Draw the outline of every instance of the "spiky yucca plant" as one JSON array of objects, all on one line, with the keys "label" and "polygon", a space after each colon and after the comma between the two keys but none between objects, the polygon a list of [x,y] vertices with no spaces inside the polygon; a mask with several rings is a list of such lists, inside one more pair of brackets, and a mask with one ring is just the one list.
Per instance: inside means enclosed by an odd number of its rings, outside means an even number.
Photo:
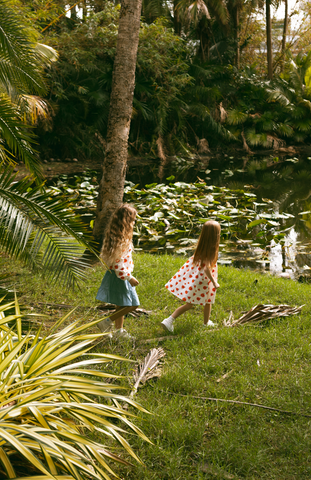
[{"label": "spiky yucca plant", "polygon": [[[48,334],[41,336],[40,328],[35,336],[22,334],[22,318],[17,300],[8,304],[1,304],[0,310],[0,479],[44,480],[101,480],[116,477],[112,468],[114,462],[129,463],[119,455],[122,449],[136,460],[140,461],[125,438],[126,428],[146,440],[146,436],[128,419],[135,415],[122,408],[119,402],[127,402],[137,409],[145,411],[142,407],[123,395],[116,393],[120,388],[117,384],[109,382],[119,377],[108,373],[102,369],[105,363],[123,359],[117,356],[101,353],[92,353],[93,342],[100,334],[87,334],[86,330],[100,320],[86,324],[76,321],[68,326],[61,328],[68,315],[56,322]],[[102,438],[102,444],[92,439],[90,435]],[[15,313],[7,314],[15,306]]]}]

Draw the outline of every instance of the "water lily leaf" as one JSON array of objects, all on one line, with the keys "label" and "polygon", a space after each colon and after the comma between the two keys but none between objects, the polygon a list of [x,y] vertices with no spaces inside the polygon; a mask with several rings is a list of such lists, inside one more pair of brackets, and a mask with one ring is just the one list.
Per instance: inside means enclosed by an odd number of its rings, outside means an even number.
[{"label": "water lily leaf", "polygon": [[157,211],[153,216],[149,217],[149,220],[154,221],[158,221],[158,219],[163,217],[164,216],[163,212],[159,211]]},{"label": "water lily leaf", "polygon": [[258,226],[257,225],[266,223],[266,220],[264,219],[257,219],[251,222],[247,225],[247,229],[253,228],[254,226]]},{"label": "water lily leaf", "polygon": [[287,159],[284,161],[288,162],[297,163],[299,160],[298,159],[294,157],[294,158]]},{"label": "water lily leaf", "polygon": [[219,219],[227,220],[231,220],[231,216],[220,214],[218,216]]},{"label": "water lily leaf", "polygon": [[164,239],[165,240],[163,236],[159,235],[152,235],[154,236],[150,237],[149,241],[153,242],[157,242],[161,240],[162,239]]},{"label": "water lily leaf", "polygon": [[197,243],[197,239],[185,238],[181,238],[179,241],[180,245],[195,244]]},{"label": "water lily leaf", "polygon": [[167,212],[168,214],[169,215],[174,218],[178,220],[180,220],[180,218],[175,215],[171,212]]},{"label": "water lily leaf", "polygon": [[180,233],[186,233],[182,230],[176,229],[172,230],[167,230],[165,233],[165,235],[174,235]]},{"label": "water lily leaf", "polygon": [[258,215],[259,217],[267,219],[276,218],[280,218],[278,214],[273,213],[273,214],[266,213],[262,213]]}]

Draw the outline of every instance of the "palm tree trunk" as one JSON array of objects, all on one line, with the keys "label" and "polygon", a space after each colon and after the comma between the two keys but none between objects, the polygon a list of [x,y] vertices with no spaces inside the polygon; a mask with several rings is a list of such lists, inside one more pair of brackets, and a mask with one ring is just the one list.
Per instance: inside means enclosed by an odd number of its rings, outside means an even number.
[{"label": "palm tree trunk", "polygon": [[175,34],[180,36],[181,34],[182,25],[181,23],[178,6],[179,2],[179,0],[174,0],[173,5],[174,24],[174,32]]},{"label": "palm tree trunk", "polygon": [[284,61],[286,45],[287,32],[288,28],[288,0],[284,0],[285,6],[285,12],[283,30],[282,42],[281,59],[281,71],[283,71]]},{"label": "palm tree trunk", "polygon": [[240,6],[236,5],[234,13],[234,34],[236,46],[236,52],[235,63],[237,68],[239,69],[240,67],[240,55],[239,36],[239,7]]},{"label": "palm tree trunk", "polygon": [[86,0],[83,0],[82,2],[83,16],[82,18],[84,22],[86,21],[87,17],[87,7]]},{"label": "palm tree trunk", "polygon": [[267,52],[267,56],[268,76],[268,80],[272,80],[273,76],[272,55],[272,34],[271,19],[271,15],[270,8],[271,0],[266,0],[266,34]]},{"label": "palm tree trunk", "polygon": [[126,172],[128,153],[128,141],[132,112],[133,98],[135,83],[135,75],[139,37],[140,20],[142,0],[122,0],[120,14],[117,44],[112,80],[112,85],[106,143],[106,154],[103,165],[103,174],[100,184],[95,223],[93,231],[94,238],[100,248],[106,227],[112,212],[121,205],[123,198],[124,184]]}]

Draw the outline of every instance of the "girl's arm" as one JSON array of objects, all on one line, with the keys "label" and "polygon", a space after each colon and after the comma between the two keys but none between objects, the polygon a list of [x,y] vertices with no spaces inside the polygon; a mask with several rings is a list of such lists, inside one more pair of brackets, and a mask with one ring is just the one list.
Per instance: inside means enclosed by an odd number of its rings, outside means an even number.
[{"label": "girl's arm", "polygon": [[213,277],[209,266],[206,265],[204,268],[204,271],[208,278],[213,284],[215,289],[218,289],[220,286],[216,280],[215,282],[215,279]]}]

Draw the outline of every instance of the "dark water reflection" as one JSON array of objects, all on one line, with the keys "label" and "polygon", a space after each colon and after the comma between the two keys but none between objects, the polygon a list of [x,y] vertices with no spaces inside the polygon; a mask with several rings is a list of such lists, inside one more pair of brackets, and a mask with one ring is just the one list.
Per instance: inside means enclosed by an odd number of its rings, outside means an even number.
[{"label": "dark water reflection", "polygon": [[[251,233],[241,232],[241,240],[233,242],[228,241],[221,246],[219,263],[230,264],[240,268],[249,268],[255,270],[269,271],[273,274],[303,281],[311,281],[311,157],[295,158],[285,157],[281,158],[271,157],[231,158],[227,157],[209,158],[204,158],[191,162],[181,159],[176,159],[168,163],[164,170],[162,182],[176,181],[195,182],[202,178],[208,184],[243,190],[245,186],[252,187],[252,192],[256,194],[258,203],[269,200],[273,202],[274,210],[276,217],[284,212],[291,215],[290,219],[277,218],[284,235],[282,242],[277,244],[273,241],[269,241],[265,244],[256,243],[256,234],[262,227],[255,228]],[[143,185],[153,182],[159,182],[158,173],[159,167],[156,163],[146,169],[142,167],[131,168],[128,173],[128,179],[138,184]]]}]

